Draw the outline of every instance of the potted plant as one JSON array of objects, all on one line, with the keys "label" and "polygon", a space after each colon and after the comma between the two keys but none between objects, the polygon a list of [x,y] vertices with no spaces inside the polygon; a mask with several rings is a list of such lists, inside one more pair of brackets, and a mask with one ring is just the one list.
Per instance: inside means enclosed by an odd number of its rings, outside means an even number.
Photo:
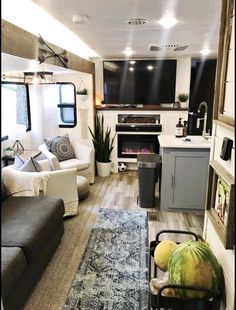
[{"label": "potted plant", "polygon": [[178,99],[180,103],[180,107],[187,107],[185,106],[187,105],[182,103],[186,103],[187,99],[188,101],[189,95],[186,93],[179,93],[177,97],[177,99]]},{"label": "potted plant", "polygon": [[88,95],[88,91],[85,87],[84,89],[78,90],[76,93],[76,94],[81,95]]},{"label": "potted plant", "polygon": [[76,94],[79,95],[79,98],[81,102],[83,102],[87,100],[88,96],[88,90],[85,88],[81,89],[80,89],[76,91]]},{"label": "potted plant", "polygon": [[111,161],[110,157],[113,149],[113,145],[115,137],[115,134],[111,139],[111,128],[108,128],[104,129],[104,119],[103,114],[100,118],[97,114],[96,119],[94,133],[89,126],[90,135],[91,134],[94,147],[95,151],[95,155],[97,170],[98,175],[103,177],[108,176],[110,175],[111,167],[112,162]]},{"label": "potted plant", "polygon": [[13,147],[12,147],[9,146],[5,148],[5,155],[10,157],[14,155],[14,152]]}]

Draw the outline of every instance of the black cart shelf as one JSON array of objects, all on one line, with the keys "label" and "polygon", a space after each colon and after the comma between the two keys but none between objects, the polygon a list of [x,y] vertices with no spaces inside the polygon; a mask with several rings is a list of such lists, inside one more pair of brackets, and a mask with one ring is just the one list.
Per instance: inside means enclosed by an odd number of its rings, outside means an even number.
[{"label": "black cart shelf", "polygon": [[[198,287],[179,285],[173,285],[169,284],[165,285],[159,290],[157,295],[153,294],[150,290],[150,309],[161,310],[220,310],[221,300],[219,296],[214,295],[214,293],[209,290],[204,288]],[[177,230],[161,230],[156,236],[156,240],[150,242],[149,265],[149,283],[152,278],[156,278],[158,273],[158,268],[154,261],[154,254],[156,246],[161,242],[160,236],[166,233],[171,234],[181,234],[193,236],[193,240],[200,241],[198,240],[203,240],[201,236],[189,231]],[[175,297],[171,297],[162,295],[163,290],[167,288],[175,288],[194,291],[204,291],[209,293],[210,298],[208,299],[193,298]],[[178,244],[181,242],[175,242]]]}]

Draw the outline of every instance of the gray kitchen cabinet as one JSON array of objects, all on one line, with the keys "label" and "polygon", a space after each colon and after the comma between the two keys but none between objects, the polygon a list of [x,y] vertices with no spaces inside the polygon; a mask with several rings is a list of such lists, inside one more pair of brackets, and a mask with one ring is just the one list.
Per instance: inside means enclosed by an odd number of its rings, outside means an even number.
[{"label": "gray kitchen cabinet", "polygon": [[207,182],[209,163],[209,149],[197,148],[199,149],[193,148],[161,148],[160,153],[162,157],[162,170],[161,193],[161,210],[187,209],[192,210],[204,210],[205,206]]}]

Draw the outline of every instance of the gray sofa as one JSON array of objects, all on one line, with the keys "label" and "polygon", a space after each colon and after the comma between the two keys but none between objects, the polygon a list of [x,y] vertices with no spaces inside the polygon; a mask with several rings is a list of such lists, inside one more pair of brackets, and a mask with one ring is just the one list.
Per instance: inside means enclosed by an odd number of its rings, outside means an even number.
[{"label": "gray sofa", "polygon": [[53,255],[63,235],[64,231],[63,217],[64,211],[64,204],[62,199],[47,197],[8,197],[6,188],[2,182],[1,187],[1,223],[2,227],[1,250],[2,259],[1,262],[1,276],[2,288],[1,293],[4,310],[22,309],[31,291]]}]

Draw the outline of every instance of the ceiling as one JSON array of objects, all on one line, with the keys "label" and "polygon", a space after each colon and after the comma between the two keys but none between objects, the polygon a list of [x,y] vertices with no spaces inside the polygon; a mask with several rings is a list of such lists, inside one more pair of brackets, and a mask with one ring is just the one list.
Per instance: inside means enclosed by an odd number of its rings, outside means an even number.
[{"label": "ceiling", "polygon": [[[32,0],[38,5],[80,37],[89,47],[97,52],[103,59],[114,58],[123,58],[126,56],[121,52],[127,47],[134,49],[134,53],[131,58],[153,58],[162,57],[169,58],[188,57],[190,56],[201,57],[200,51],[203,47],[207,47],[213,52],[209,55],[217,55],[221,8],[221,0],[111,0],[46,0]],[[165,13],[173,14],[179,22],[170,29],[165,29],[157,22],[162,18]],[[161,45],[168,45],[187,46],[183,51],[173,51],[172,47],[164,48],[160,51],[150,51],[150,45],[157,47]],[[77,14],[88,15],[88,21],[82,24],[73,23],[72,16]],[[127,20],[141,18],[148,20],[147,24],[141,25],[129,25]]]}]

